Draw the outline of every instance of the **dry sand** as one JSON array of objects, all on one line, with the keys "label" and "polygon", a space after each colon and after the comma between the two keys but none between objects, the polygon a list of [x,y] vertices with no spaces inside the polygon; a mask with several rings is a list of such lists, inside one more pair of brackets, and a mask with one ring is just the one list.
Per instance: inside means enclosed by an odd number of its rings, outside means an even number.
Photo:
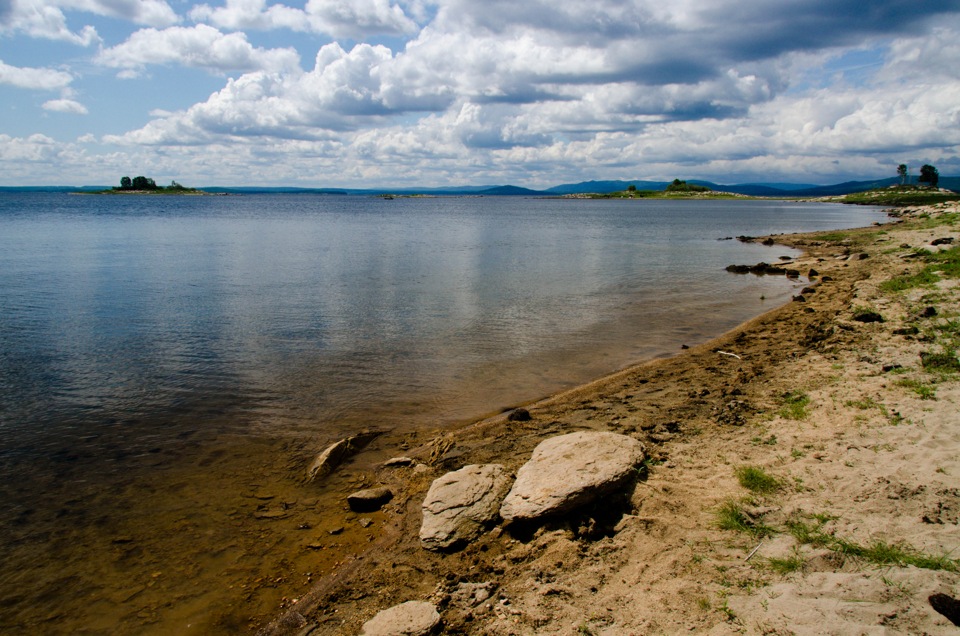
[{"label": "dry sand", "polygon": [[[958,634],[960,629],[932,608],[927,598],[935,592],[960,597],[960,386],[957,375],[924,369],[920,356],[960,340],[960,281],[953,279],[899,293],[880,290],[882,281],[923,268],[912,248],[931,248],[933,238],[960,237],[957,204],[902,210],[898,224],[839,233],[776,237],[807,252],[792,267],[820,272],[812,292],[717,339],[672,358],[636,367],[528,407],[533,420],[512,423],[503,415],[436,438],[417,449],[403,451],[386,435],[346,468],[393,488],[398,497],[374,517],[378,537],[368,550],[346,559],[262,633],[355,634],[377,611],[407,600],[427,600],[438,604],[446,633],[483,634]],[[515,472],[540,440],[553,435],[586,429],[618,431],[644,440],[651,458],[646,475],[622,505],[614,501],[521,535],[498,527],[462,551],[448,555],[425,552],[417,542],[422,498],[433,479],[464,464],[498,462]],[[779,480],[777,489],[756,495],[739,483],[736,470],[747,465]],[[450,594],[462,583],[493,583],[494,595],[475,606]],[[429,468],[382,468],[363,462],[393,454],[415,455]],[[721,529],[718,511],[725,505],[743,514],[744,530]],[[882,315],[884,322],[860,322],[853,318],[868,309]],[[905,554],[924,567],[939,560],[943,570],[904,564]],[[870,547],[881,549],[866,557],[856,553]],[[807,398],[789,409],[790,396]]]}]

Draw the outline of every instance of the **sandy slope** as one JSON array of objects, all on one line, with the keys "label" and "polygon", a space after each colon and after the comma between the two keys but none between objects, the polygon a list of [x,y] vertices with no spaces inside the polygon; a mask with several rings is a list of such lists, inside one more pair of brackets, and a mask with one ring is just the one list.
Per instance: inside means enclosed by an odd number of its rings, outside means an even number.
[{"label": "sandy slope", "polygon": [[[957,634],[960,630],[929,605],[930,594],[960,595],[960,395],[958,374],[933,373],[921,366],[921,352],[940,351],[947,337],[960,338],[960,280],[896,293],[881,291],[881,282],[924,266],[911,252],[940,237],[960,238],[956,204],[903,212],[903,224],[844,233],[831,243],[814,235],[777,238],[808,253],[793,266],[805,274],[814,267],[822,280],[804,298],[763,316],[717,340],[673,358],[638,367],[531,406],[531,422],[509,422],[502,416],[435,438],[415,451],[430,470],[365,467],[361,456],[351,468],[393,487],[399,495],[375,521],[383,526],[373,547],[325,578],[264,633],[350,634],[379,610],[408,599],[431,600],[439,605],[447,634],[651,634],[655,633],[844,634]],[[447,556],[427,553],[418,546],[419,506],[432,478],[468,463],[498,462],[515,471],[544,437],[584,429],[611,430],[636,436],[647,444],[652,465],[626,502],[610,502],[524,535],[497,528],[461,552]],[[877,562],[850,552],[879,544],[944,562],[953,571]],[[769,494],[754,494],[738,483],[736,469],[753,466],[778,479],[781,486]],[[495,595],[476,606],[450,595],[461,582],[495,583]],[[720,529],[717,512],[726,502],[747,516],[743,531]],[[373,449],[382,457],[399,441],[384,436]],[[885,322],[860,322],[853,318],[867,309],[879,313]],[[792,413],[785,409],[788,394],[810,400]],[[806,544],[789,530],[808,529]]]}]

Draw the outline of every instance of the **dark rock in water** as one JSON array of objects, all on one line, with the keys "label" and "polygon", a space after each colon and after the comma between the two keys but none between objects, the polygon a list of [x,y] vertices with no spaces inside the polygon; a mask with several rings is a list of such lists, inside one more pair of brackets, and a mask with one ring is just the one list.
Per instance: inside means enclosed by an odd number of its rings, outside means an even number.
[{"label": "dark rock in water", "polygon": [[374,439],[383,433],[383,431],[366,431],[338,441],[329,446],[315,458],[306,471],[306,482],[311,482],[318,478],[322,478],[329,474],[346,459],[360,451]]},{"label": "dark rock in water", "polygon": [[928,601],[933,609],[945,617],[956,626],[960,626],[960,601],[946,594],[940,593],[929,596]]},{"label": "dark rock in water", "polygon": [[730,265],[726,267],[726,271],[733,273],[740,274],[746,274],[750,272],[750,266],[744,265]]},{"label": "dark rock in water", "polygon": [[774,239],[770,238],[768,238],[763,241],[762,240],[762,245],[767,246],[773,246],[775,243]]},{"label": "dark rock in water", "polygon": [[789,278],[798,278],[800,277],[800,273],[798,270],[792,269],[788,269],[785,271],[785,275]]},{"label": "dark rock in water", "polygon": [[748,243],[753,242],[758,239],[755,237],[743,235],[735,237],[738,241]]},{"label": "dark rock in water", "polygon": [[884,323],[884,318],[879,313],[871,311],[861,311],[853,316],[853,320],[864,323]]},{"label": "dark rock in water", "polygon": [[378,487],[355,492],[347,496],[347,503],[354,512],[370,512],[378,510],[385,504],[393,498],[393,493],[389,488],[383,487]]},{"label": "dark rock in water", "polygon": [[688,345],[684,344],[682,346],[681,344],[681,349],[684,350],[688,350],[690,347]]},{"label": "dark rock in water", "polygon": [[508,416],[508,421],[515,422],[523,422],[532,420],[532,417],[528,410],[521,408],[517,408],[512,411]]},{"label": "dark rock in water", "polygon": [[815,288],[811,287],[806,287],[801,290],[801,294],[805,294],[808,295],[815,293]]},{"label": "dark rock in water", "polygon": [[733,240],[733,237],[725,237],[717,239],[719,241],[726,241]]},{"label": "dark rock in water", "polygon": [[944,245],[948,245],[954,243],[955,239],[952,237],[944,237],[942,238],[938,238],[931,242],[932,246]]},{"label": "dark rock in water", "polygon": [[815,269],[811,268],[808,273],[808,278],[815,278],[819,276],[819,272]]},{"label": "dark rock in water", "polygon": [[797,295],[791,299],[795,302],[806,302],[805,296],[801,295]]}]

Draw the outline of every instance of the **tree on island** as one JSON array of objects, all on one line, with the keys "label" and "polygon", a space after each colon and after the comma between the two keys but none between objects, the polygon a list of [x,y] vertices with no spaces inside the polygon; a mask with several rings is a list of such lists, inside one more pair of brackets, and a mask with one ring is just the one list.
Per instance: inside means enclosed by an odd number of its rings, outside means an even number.
[{"label": "tree on island", "polygon": [[706,192],[710,191],[710,188],[693,184],[689,184],[685,181],[676,178],[673,182],[666,187],[666,192]]},{"label": "tree on island", "polygon": [[121,178],[119,190],[132,190],[136,191],[151,190],[155,190],[159,189],[154,180],[143,176],[138,176],[132,179],[126,176]]},{"label": "tree on island", "polygon": [[900,179],[900,186],[906,185],[908,178],[908,168],[906,164],[900,164],[897,169],[897,173]]},{"label": "tree on island", "polygon": [[935,188],[938,187],[939,175],[937,168],[928,164],[926,164],[921,167],[918,182],[923,183],[929,183],[931,187]]}]

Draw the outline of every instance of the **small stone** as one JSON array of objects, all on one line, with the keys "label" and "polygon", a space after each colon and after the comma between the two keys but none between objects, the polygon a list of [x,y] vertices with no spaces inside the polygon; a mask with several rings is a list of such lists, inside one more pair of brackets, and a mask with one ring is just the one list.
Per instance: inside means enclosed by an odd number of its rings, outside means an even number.
[{"label": "small stone", "polygon": [[388,460],[382,465],[385,467],[396,467],[409,466],[415,462],[412,458],[404,456],[398,456],[400,457],[395,457]]},{"label": "small stone", "polygon": [[367,528],[374,524],[373,520],[367,517],[363,517],[358,520],[358,524],[362,527]]},{"label": "small stone", "polygon": [[532,417],[528,410],[523,408],[517,408],[512,411],[509,415],[507,419],[512,422],[523,422],[532,420]]},{"label": "small stone", "polygon": [[339,526],[332,528],[328,531],[330,535],[338,535],[344,532],[345,528],[342,526]]},{"label": "small stone", "polygon": [[356,512],[370,512],[378,510],[385,504],[393,498],[393,493],[389,488],[383,487],[374,488],[361,490],[348,495],[347,500],[350,509]]}]

